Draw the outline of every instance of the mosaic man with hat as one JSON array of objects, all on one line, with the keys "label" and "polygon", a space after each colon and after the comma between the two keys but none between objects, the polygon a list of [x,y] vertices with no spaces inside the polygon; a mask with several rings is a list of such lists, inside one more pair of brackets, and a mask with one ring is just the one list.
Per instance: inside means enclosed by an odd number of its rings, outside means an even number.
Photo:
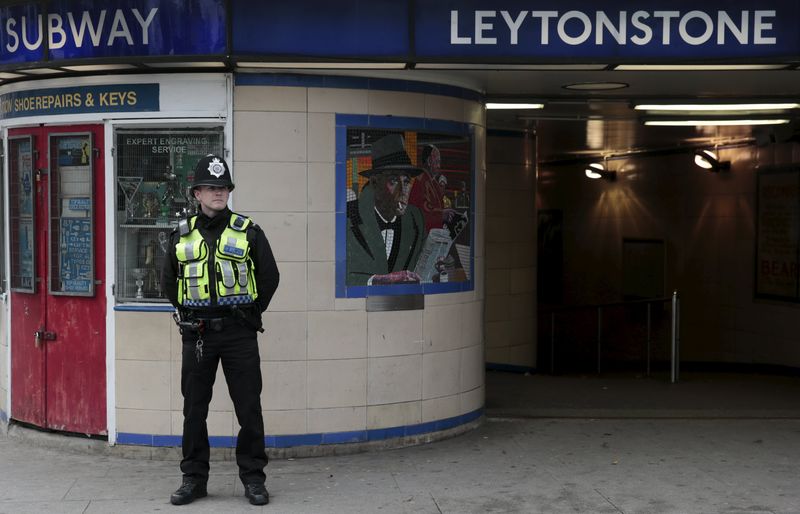
[{"label": "mosaic man with hat", "polygon": [[347,258],[347,285],[384,285],[421,282],[420,276],[414,272],[423,245],[425,224],[422,213],[416,206],[408,204],[412,179],[424,171],[413,165],[405,148],[403,137],[399,134],[391,134],[374,141],[371,146],[372,168],[359,173],[369,179],[356,200],[348,201]]},{"label": "mosaic man with hat", "polygon": [[263,332],[261,316],[268,306],[279,284],[279,272],[269,243],[263,231],[250,218],[230,211],[227,204],[233,187],[229,166],[221,156],[209,155],[199,160],[195,168],[191,190],[200,207],[198,214],[182,220],[172,233],[162,270],[162,281],[167,296],[176,309],[175,319],[182,336],[181,392],[184,398],[181,470],[183,474],[182,484],[171,496],[171,504],[186,504],[207,495],[210,448],[206,421],[218,364],[221,363],[240,428],[237,436],[236,459],[245,495],[253,505],[263,505],[269,502],[264,470],[267,463],[261,405],[262,381],[257,331]]}]

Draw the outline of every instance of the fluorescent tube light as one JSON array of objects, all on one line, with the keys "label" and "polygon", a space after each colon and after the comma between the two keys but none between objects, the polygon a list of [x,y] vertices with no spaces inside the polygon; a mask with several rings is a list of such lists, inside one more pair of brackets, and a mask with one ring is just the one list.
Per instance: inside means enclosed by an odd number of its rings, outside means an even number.
[{"label": "fluorescent tube light", "polygon": [[720,65],[706,64],[689,65],[683,64],[670,65],[662,64],[624,64],[618,65],[613,69],[620,71],[735,71],[758,70],[767,70],[784,69],[789,66],[786,64],[724,64]]},{"label": "fluorescent tube light", "polygon": [[237,66],[243,68],[258,68],[281,69],[404,69],[407,63],[377,62],[373,63],[363,62],[236,62]]},{"label": "fluorescent tube light", "polygon": [[726,126],[749,125],[766,125],[787,124],[791,121],[788,119],[721,119],[717,120],[711,119],[699,119],[697,120],[647,120],[643,123],[649,126]]},{"label": "fluorescent tube light", "polygon": [[486,108],[496,110],[507,109],[541,109],[545,106],[541,103],[506,103],[486,102]]},{"label": "fluorescent tube light", "polygon": [[466,70],[503,70],[512,71],[516,70],[529,71],[599,71],[604,70],[609,66],[605,64],[490,64],[468,63],[417,63],[414,69],[443,69]]},{"label": "fluorescent tube light", "polygon": [[634,107],[637,110],[666,111],[680,111],[684,112],[697,111],[755,111],[778,110],[784,110],[800,108],[800,103],[743,103],[741,104],[641,104]]},{"label": "fluorescent tube light", "polygon": [[128,69],[135,68],[135,66],[131,64],[98,64],[96,65],[83,65],[65,66],[62,68],[72,71],[106,71],[124,69]]}]

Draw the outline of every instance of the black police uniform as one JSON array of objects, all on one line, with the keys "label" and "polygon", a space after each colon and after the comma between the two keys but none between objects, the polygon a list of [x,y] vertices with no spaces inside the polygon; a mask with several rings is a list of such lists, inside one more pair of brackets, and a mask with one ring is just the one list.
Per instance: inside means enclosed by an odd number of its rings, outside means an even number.
[{"label": "black police uniform", "polygon": [[[247,230],[247,237],[250,244],[258,296],[254,304],[188,309],[179,305],[177,283],[180,271],[175,249],[180,236],[177,230],[173,231],[162,269],[162,282],[167,296],[185,320],[203,321],[202,333],[184,326],[182,333],[183,348],[181,378],[181,389],[184,397],[183,458],[180,465],[185,481],[202,485],[202,494],[191,496],[180,503],[188,503],[196,497],[205,496],[205,483],[208,479],[210,450],[206,420],[218,363],[221,362],[240,428],[237,439],[236,458],[242,484],[264,484],[267,459],[264,442],[264,431],[260,399],[262,380],[256,332],[261,326],[261,313],[267,308],[279,284],[279,272],[269,243],[263,231],[254,223]],[[229,222],[231,211],[227,208],[212,218],[200,211],[195,224],[209,248],[217,241]],[[205,169],[208,157],[197,164],[193,186],[227,184],[233,188],[227,166],[223,177],[211,177]],[[211,305],[216,305],[215,271],[210,269]],[[196,344],[199,336],[203,336],[202,355],[198,358]],[[176,503],[175,494],[171,500]]]}]

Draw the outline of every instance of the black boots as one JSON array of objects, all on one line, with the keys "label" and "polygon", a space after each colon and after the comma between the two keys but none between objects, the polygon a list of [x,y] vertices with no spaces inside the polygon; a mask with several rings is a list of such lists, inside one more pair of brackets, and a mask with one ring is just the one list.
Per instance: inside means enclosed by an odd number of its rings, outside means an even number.
[{"label": "black boots", "polygon": [[206,482],[200,481],[195,481],[190,479],[184,478],[182,485],[171,495],[170,502],[174,505],[181,505],[188,504],[196,499],[208,496],[207,495],[207,491]]},{"label": "black boots", "polygon": [[269,503],[269,494],[264,484],[252,483],[250,484],[244,484],[245,495],[249,500],[252,505],[264,505]]}]

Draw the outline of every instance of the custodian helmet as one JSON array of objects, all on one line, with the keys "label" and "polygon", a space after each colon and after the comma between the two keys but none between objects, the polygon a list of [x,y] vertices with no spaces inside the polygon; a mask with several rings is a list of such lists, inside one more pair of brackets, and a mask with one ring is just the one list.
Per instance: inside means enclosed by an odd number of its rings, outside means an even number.
[{"label": "custodian helmet", "polygon": [[199,160],[194,169],[194,179],[192,183],[192,190],[199,186],[205,185],[210,186],[226,187],[232,191],[234,187],[228,165],[223,158],[213,154],[209,154]]}]

